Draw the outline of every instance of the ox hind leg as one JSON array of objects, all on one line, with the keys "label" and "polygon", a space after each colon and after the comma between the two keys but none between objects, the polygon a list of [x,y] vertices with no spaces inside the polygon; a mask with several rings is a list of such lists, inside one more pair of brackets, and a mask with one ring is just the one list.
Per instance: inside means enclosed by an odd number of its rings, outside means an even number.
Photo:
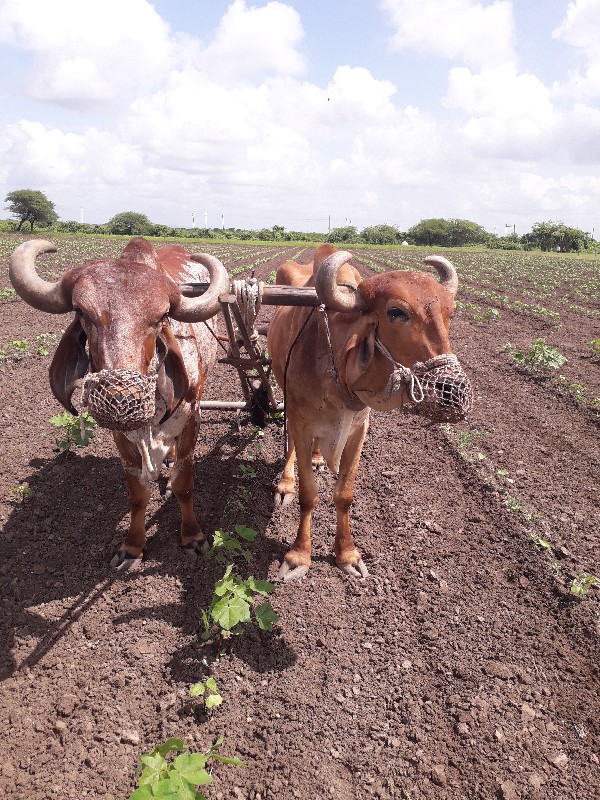
[{"label": "ox hind leg", "polygon": [[350,508],[353,501],[354,480],[358,469],[361,454],[368,427],[368,419],[364,424],[354,429],[351,433],[342,452],[338,477],[333,495],[333,499],[337,514],[335,543],[334,548],[336,563],[344,572],[351,576],[364,578],[368,576],[368,571],[360,553],[355,547],[350,528]]},{"label": "ox hind leg", "polygon": [[175,447],[175,461],[169,483],[169,487],[179,503],[181,514],[181,526],[180,530],[181,544],[187,554],[193,556],[200,552],[204,552],[208,547],[208,543],[196,517],[193,506],[193,491],[194,487],[193,468],[193,454],[199,428],[199,422],[192,416],[177,439]]},{"label": "ox hind leg", "polygon": [[[285,506],[291,503],[295,495],[295,483],[294,466],[296,458],[296,451],[292,434],[288,430],[288,443],[285,458],[285,463],[280,480],[275,489],[275,506]],[[323,471],[326,465],[317,440],[315,439],[312,446],[311,459],[312,467],[317,471]]]},{"label": "ox hind leg", "polygon": [[294,467],[296,456],[296,451],[293,436],[290,428],[288,426],[287,446],[284,467],[280,480],[276,487],[274,501],[276,506],[286,506],[291,503],[295,495],[295,482]]},{"label": "ox hind leg", "polygon": [[[312,513],[317,502],[317,486],[312,467],[312,455],[313,437],[305,431],[293,431],[294,440],[296,448],[298,472],[300,515],[299,527],[295,541],[286,555],[278,573],[278,578],[286,581],[293,580],[303,577],[308,571],[311,561],[311,523]],[[293,457],[286,462],[286,467],[289,467],[293,478]]]}]

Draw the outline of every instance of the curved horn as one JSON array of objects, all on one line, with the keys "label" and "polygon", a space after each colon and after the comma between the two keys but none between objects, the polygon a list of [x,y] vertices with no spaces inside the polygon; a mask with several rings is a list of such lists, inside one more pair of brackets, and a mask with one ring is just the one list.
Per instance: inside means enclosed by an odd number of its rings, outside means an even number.
[{"label": "curved horn", "polygon": [[336,251],[326,258],[319,267],[315,279],[315,287],[319,300],[329,309],[348,312],[363,310],[365,304],[362,296],[357,289],[353,294],[337,285],[337,276],[339,269],[351,259],[352,255],[346,251]]},{"label": "curved horn", "polygon": [[458,277],[455,268],[449,260],[441,256],[429,256],[424,259],[424,263],[434,267],[440,276],[440,284],[446,288],[454,297],[458,288]]},{"label": "curved horn", "polygon": [[9,276],[15,290],[23,300],[36,309],[50,313],[66,313],[72,310],[71,301],[63,295],[61,282],[49,282],[41,278],[37,273],[35,267],[35,260],[38,255],[57,251],[56,246],[50,240],[27,240],[17,247],[10,258],[9,265]]},{"label": "curved horn", "polygon": [[205,253],[191,254],[190,258],[206,267],[210,277],[210,284],[206,292],[199,297],[191,298],[182,296],[178,304],[171,309],[169,313],[175,319],[182,322],[194,323],[204,321],[215,315],[220,309],[219,296],[229,291],[230,283],[228,274],[224,266],[217,258]]}]

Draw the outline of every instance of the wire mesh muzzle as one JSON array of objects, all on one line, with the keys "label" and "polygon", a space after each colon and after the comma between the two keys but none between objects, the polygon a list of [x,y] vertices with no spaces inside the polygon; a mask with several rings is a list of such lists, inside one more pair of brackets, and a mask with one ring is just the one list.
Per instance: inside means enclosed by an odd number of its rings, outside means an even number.
[{"label": "wire mesh muzzle", "polygon": [[89,411],[99,426],[113,430],[128,431],[141,427],[155,416],[155,400],[157,377],[156,373],[145,376],[140,373],[125,369],[109,369],[87,375],[83,384],[81,406]]},{"label": "wire mesh muzzle", "polygon": [[423,392],[423,399],[415,407],[419,414],[423,415],[437,422],[460,422],[472,408],[473,398],[473,393],[471,385],[456,356],[449,354],[436,357],[424,363],[415,364],[412,371],[417,375]]}]

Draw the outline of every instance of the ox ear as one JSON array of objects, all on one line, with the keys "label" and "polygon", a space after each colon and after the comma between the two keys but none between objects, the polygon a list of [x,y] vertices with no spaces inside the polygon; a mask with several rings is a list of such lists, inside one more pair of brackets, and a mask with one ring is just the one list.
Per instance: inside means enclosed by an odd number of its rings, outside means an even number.
[{"label": "ox ear", "polygon": [[189,388],[189,383],[186,371],[177,341],[170,327],[166,324],[157,339],[157,347],[162,363],[158,373],[157,388],[167,405],[167,410],[160,423],[167,420],[174,412],[184,398]]},{"label": "ox ear", "polygon": [[78,413],[72,404],[71,398],[75,388],[75,382],[85,376],[89,367],[89,358],[86,348],[87,337],[81,325],[79,318],[75,317],[64,333],[56,350],[49,369],[49,375],[51,390],[58,401],[72,414]]},{"label": "ox ear", "polygon": [[368,318],[365,318],[360,321],[360,327],[350,341],[346,353],[345,383],[349,393],[371,365],[374,356],[375,348],[376,323]]}]

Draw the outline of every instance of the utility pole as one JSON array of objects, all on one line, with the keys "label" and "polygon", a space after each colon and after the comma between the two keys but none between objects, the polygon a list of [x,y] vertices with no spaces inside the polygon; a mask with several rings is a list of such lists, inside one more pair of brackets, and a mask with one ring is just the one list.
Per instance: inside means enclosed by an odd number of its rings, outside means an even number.
[{"label": "utility pole", "polygon": [[328,232],[330,235],[331,231],[331,217],[329,214],[328,221]]},{"label": "utility pole", "polygon": [[226,229],[225,228],[224,221],[224,214],[222,214],[222,230]]}]

